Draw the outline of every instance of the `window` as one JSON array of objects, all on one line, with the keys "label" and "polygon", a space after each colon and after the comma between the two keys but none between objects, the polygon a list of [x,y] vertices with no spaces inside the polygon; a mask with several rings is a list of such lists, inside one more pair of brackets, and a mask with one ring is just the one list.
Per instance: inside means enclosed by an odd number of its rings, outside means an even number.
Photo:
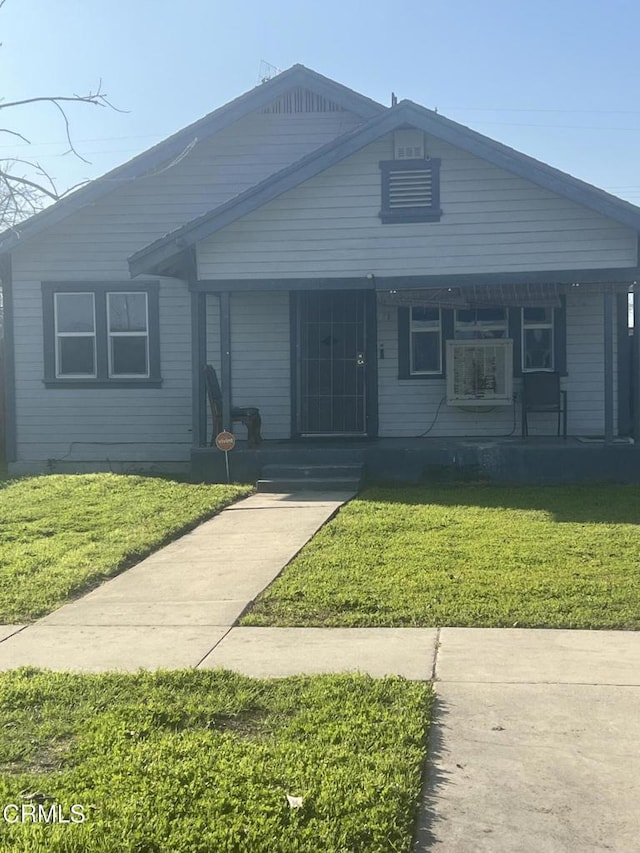
[{"label": "window", "polygon": [[383,223],[416,222],[439,221],[441,217],[440,202],[440,159],[401,159],[389,161],[383,161],[379,163],[382,175],[382,184],[381,188],[382,202],[380,217]]},{"label": "window", "polygon": [[444,374],[444,340],[452,335],[452,312],[441,309],[437,306],[402,306],[398,309],[398,378],[405,379],[427,380],[442,378]]},{"label": "window", "polygon": [[454,329],[454,338],[464,340],[502,338],[508,338],[507,312],[505,308],[495,307],[472,309],[459,309],[455,310]]},{"label": "window", "polygon": [[522,333],[521,337],[522,349],[522,368],[524,372],[534,370],[554,370],[555,366],[554,351],[554,310],[550,307],[528,307],[521,310]]},{"label": "window", "polygon": [[398,378],[423,380],[443,378],[447,371],[445,349],[447,340],[471,341],[513,340],[512,359],[514,376],[519,377],[523,371],[551,370],[566,376],[566,303],[563,295],[558,306],[513,307],[489,306],[477,308],[398,307]]},{"label": "window", "polygon": [[94,294],[89,292],[72,293],[58,292],[55,296],[54,311],[55,333],[55,377],[96,377],[96,331]]},{"label": "window", "polygon": [[133,287],[131,283],[65,283],[43,282],[42,287],[43,300],[45,384],[49,387],[160,387],[159,320],[158,287],[156,282],[149,282]]},{"label": "window", "polygon": [[410,374],[438,374],[442,373],[441,338],[441,314],[439,308],[411,307],[410,312]]},{"label": "window", "polygon": [[109,345],[108,352],[109,359],[108,372],[110,377],[123,377],[148,376],[148,323],[147,294],[143,292],[108,292],[107,297],[107,306]]}]

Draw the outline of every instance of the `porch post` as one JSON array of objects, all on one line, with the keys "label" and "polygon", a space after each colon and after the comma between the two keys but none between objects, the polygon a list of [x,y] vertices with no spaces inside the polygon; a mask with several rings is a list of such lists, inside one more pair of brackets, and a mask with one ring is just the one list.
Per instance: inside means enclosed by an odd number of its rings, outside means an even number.
[{"label": "porch post", "polygon": [[633,323],[632,356],[633,360],[631,374],[633,383],[632,390],[632,399],[633,421],[632,428],[635,443],[640,443],[640,286],[635,284],[633,290]]},{"label": "porch post", "polygon": [[206,293],[197,293],[192,291],[190,295],[191,299],[192,372],[192,426],[193,446],[198,447],[205,446],[207,442],[207,424],[205,391],[203,379],[203,372],[207,357],[206,326]]},{"label": "porch post", "polygon": [[230,432],[232,426],[231,415],[231,326],[230,295],[228,291],[220,292],[220,332],[221,366],[223,429]]},{"label": "porch post", "polygon": [[604,294],[604,371],[604,421],[605,443],[613,443],[613,417],[614,413],[613,398],[614,365],[613,352],[613,293],[610,286],[606,286]]}]

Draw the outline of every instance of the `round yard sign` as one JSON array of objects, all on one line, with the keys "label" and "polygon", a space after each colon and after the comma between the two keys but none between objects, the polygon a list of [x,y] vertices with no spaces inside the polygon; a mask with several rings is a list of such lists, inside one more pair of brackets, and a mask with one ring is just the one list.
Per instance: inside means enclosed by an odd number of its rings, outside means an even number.
[{"label": "round yard sign", "polygon": [[229,451],[234,448],[236,441],[234,435],[228,431],[223,431],[216,436],[215,443],[217,448],[222,451]]}]

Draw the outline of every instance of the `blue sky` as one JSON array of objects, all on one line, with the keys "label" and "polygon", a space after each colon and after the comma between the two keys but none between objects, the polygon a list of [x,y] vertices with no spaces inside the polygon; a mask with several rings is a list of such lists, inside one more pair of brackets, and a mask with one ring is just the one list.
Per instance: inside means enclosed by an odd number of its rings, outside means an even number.
[{"label": "blue sky", "polygon": [[640,204],[640,113],[637,33],[640,27],[640,5],[634,0],[432,0],[291,2],[287,0],[225,0],[7,0],[0,12],[0,78],[5,102],[40,95],[85,93],[102,82],[103,90],[124,113],[77,104],[68,109],[74,142],[91,166],[67,154],[63,123],[50,104],[4,111],[2,125],[21,132],[33,142],[29,147],[0,134],[0,155],[36,158],[58,179],[60,189],[101,174],[258,84],[261,59],[283,70],[298,62],[389,105],[391,92],[410,99],[633,202]]}]

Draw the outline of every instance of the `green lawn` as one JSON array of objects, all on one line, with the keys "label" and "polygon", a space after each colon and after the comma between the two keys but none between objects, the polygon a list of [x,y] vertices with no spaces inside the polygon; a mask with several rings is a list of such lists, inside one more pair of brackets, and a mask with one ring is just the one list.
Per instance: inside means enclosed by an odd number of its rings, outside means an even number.
[{"label": "green lawn", "polygon": [[0,483],[0,624],[28,621],[50,612],[68,600],[136,562],[166,542],[250,491],[251,487],[191,484],[157,478],[108,474],[54,475],[22,479]]},{"label": "green lawn", "polygon": [[[50,853],[240,853],[409,853],[418,800],[432,697],[430,685],[395,678],[375,679],[360,675],[338,675],[258,681],[226,672],[186,671],[135,674],[73,675],[22,669],[0,675],[0,803],[50,808],[70,821],[72,812],[77,823],[0,823],[0,852],[46,851]],[[303,799],[301,807],[291,808],[286,795]],[[14,820],[18,810],[10,807],[8,817]]]},{"label": "green lawn", "polygon": [[461,485],[435,487],[371,488],[347,505],[312,540],[285,571],[259,598],[242,621],[243,625],[370,626],[500,626],[640,629],[640,487],[615,485],[510,487],[491,485]]}]

